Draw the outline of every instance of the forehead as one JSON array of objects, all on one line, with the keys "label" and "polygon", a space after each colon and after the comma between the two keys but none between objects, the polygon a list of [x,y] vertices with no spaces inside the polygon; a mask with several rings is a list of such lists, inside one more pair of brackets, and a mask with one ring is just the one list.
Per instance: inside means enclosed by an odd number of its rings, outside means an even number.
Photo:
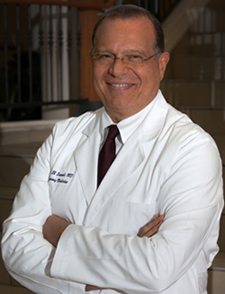
[{"label": "forehead", "polygon": [[110,50],[111,48],[115,49],[132,50],[141,50],[143,51],[152,49],[155,42],[155,33],[153,25],[151,21],[146,17],[138,17],[140,18],[120,19],[104,19],[98,28],[96,32],[95,41],[95,46],[99,50]]}]

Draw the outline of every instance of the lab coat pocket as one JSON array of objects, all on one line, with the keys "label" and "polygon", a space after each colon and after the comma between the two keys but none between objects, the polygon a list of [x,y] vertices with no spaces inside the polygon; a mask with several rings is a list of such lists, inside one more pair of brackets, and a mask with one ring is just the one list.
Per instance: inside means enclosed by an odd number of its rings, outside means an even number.
[{"label": "lab coat pocket", "polygon": [[110,224],[109,228],[111,233],[125,234],[132,235],[137,235],[140,228],[146,224],[156,213],[156,202],[150,203],[150,204],[135,202],[126,201],[118,199],[113,199],[111,203],[110,216]]}]

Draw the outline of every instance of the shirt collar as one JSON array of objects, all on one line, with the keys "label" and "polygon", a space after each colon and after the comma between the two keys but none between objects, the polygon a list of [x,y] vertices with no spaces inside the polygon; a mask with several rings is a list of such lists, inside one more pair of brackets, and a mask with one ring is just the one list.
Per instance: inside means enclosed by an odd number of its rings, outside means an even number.
[{"label": "shirt collar", "polygon": [[[125,119],[121,121],[117,124],[120,134],[120,138],[119,138],[122,144],[124,144],[145,118],[148,114],[153,106],[158,95],[157,95],[155,99],[151,102],[143,109],[137,113],[132,116]],[[102,138],[103,141],[106,135],[107,136],[106,128],[112,124],[115,124],[107,113],[103,107],[104,110],[101,117],[100,123],[100,127]]]}]

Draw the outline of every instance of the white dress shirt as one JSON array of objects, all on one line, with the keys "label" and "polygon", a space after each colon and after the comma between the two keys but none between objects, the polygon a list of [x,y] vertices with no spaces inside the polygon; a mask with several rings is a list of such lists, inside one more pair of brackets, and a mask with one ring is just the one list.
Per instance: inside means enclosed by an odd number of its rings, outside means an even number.
[{"label": "white dress shirt", "polygon": [[[116,150],[116,154],[118,153],[121,148],[125,143],[127,140],[133,133],[138,127],[149,113],[150,110],[156,101],[158,96],[157,96],[155,100],[154,100],[143,109],[137,113],[132,116],[125,119],[116,124],[119,130],[119,135],[115,138]],[[108,112],[103,112],[100,121],[100,128],[102,136],[101,135],[100,150],[102,146],[103,146],[108,134],[108,127],[113,124],[115,124],[107,113]]]}]

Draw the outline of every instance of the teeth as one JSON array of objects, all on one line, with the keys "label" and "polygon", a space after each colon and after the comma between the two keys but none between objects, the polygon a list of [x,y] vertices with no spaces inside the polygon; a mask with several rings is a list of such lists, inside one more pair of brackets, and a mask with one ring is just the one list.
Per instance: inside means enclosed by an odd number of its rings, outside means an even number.
[{"label": "teeth", "polygon": [[130,85],[128,84],[112,84],[113,87],[119,87],[117,88],[122,87],[126,87]]}]

